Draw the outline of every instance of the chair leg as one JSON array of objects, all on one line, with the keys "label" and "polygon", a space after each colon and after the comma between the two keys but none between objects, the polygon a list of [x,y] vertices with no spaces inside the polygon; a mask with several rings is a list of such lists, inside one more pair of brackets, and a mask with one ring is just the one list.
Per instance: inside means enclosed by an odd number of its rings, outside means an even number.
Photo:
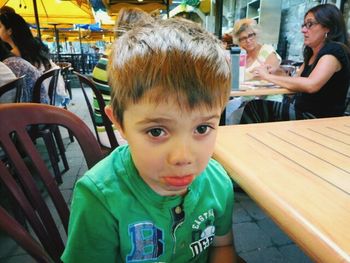
[{"label": "chair leg", "polygon": [[68,131],[70,140],[72,142],[74,142],[74,137],[71,132],[72,131]]},{"label": "chair leg", "polygon": [[54,126],[56,127],[53,127],[53,131],[60,155],[64,165],[64,169],[63,173],[70,169],[69,168],[69,167],[67,159],[65,153],[65,149],[62,138],[60,131],[58,126]]},{"label": "chair leg", "polygon": [[62,179],[58,164],[57,158],[59,158],[56,149],[55,142],[52,135],[50,130],[49,129],[45,129],[47,130],[40,131],[41,134],[48,152],[49,158],[54,172],[55,178],[58,184],[60,184],[62,183]]},{"label": "chair leg", "polygon": [[66,82],[66,87],[68,91],[70,99],[72,99],[72,95],[71,84],[70,82],[72,81],[68,80]]},{"label": "chair leg", "polygon": [[[71,142],[74,142],[74,137],[70,130],[68,130],[69,137]],[[67,106],[65,104],[64,108],[67,110],[68,110]]]}]

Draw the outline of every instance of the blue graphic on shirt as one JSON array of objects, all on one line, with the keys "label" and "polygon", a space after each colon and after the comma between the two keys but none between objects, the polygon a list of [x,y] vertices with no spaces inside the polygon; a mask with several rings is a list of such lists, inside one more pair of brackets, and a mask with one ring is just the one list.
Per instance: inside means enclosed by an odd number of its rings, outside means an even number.
[{"label": "blue graphic on shirt", "polygon": [[200,239],[196,241],[191,243],[190,246],[193,256],[194,257],[198,256],[201,253],[206,249],[209,248],[213,241],[215,236],[215,226],[208,226],[201,234]]},{"label": "blue graphic on shirt", "polygon": [[128,229],[131,240],[132,245],[132,249],[131,253],[127,255],[126,262],[138,262],[142,261],[155,260],[163,254],[164,250],[164,246],[163,231],[155,226],[152,222],[143,222],[129,225],[129,229]]}]

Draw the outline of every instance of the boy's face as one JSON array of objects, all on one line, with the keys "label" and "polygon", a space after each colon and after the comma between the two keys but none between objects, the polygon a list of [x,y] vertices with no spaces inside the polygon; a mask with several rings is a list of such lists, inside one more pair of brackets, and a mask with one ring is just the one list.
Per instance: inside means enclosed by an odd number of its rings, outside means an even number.
[{"label": "boy's face", "polygon": [[[164,196],[185,194],[189,185],[205,168],[213,152],[221,110],[219,107],[211,110],[201,107],[191,111],[181,110],[178,105],[173,101],[169,101],[165,103],[156,104],[145,101],[139,103],[130,105],[124,113],[124,125],[122,130],[117,123],[122,134],[129,143],[130,148],[135,165],[144,181],[157,193]],[[105,111],[111,118],[112,112],[111,107]]]}]

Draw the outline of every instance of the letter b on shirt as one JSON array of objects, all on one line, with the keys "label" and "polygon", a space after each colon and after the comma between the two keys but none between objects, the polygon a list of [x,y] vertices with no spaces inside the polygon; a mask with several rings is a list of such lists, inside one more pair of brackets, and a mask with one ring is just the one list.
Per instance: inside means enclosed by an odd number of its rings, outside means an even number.
[{"label": "letter b on shirt", "polygon": [[163,238],[163,234],[162,230],[156,227],[153,223],[147,222],[143,222],[141,223],[133,224],[129,225],[129,235],[131,239],[132,247],[132,251],[127,257],[126,261],[131,262],[143,260],[149,260],[156,259],[163,254],[164,244]]}]

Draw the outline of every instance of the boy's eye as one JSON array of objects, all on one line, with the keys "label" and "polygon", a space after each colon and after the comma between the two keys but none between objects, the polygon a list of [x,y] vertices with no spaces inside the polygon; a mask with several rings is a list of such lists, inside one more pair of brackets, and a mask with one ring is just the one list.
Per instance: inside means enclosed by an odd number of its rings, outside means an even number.
[{"label": "boy's eye", "polygon": [[163,130],[160,128],[152,128],[154,129],[150,129],[148,132],[148,134],[149,134],[153,137],[157,137],[161,136],[165,134]]},{"label": "boy's eye", "polygon": [[196,128],[196,133],[201,134],[205,134],[209,132],[210,128],[208,125],[201,125]]}]

